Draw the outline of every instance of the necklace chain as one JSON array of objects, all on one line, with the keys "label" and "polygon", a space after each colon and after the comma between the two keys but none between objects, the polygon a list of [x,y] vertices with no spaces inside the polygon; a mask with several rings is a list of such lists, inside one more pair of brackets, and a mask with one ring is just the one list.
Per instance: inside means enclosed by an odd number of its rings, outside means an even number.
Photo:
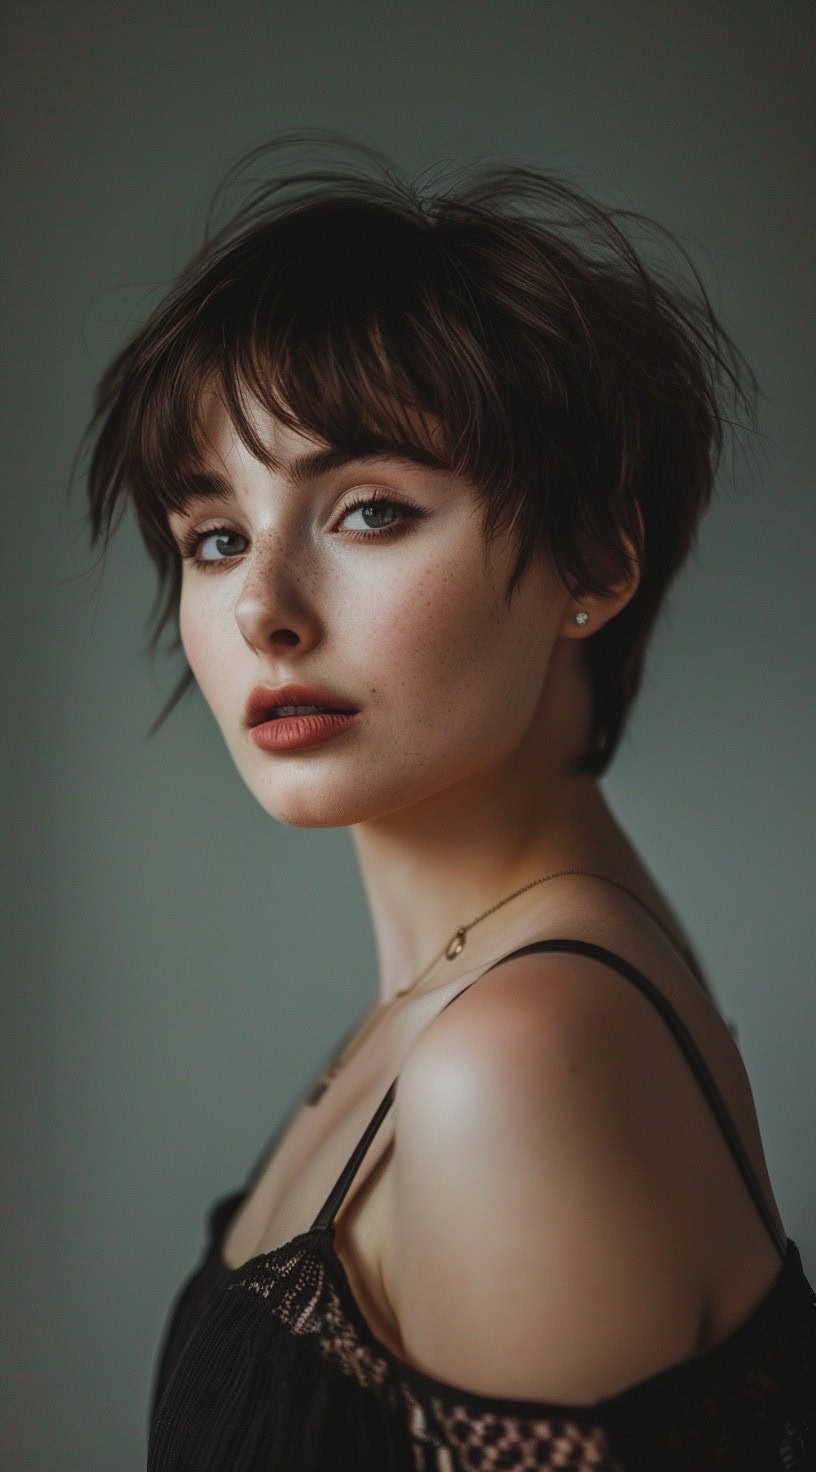
[{"label": "necklace chain", "polygon": [[391,998],[376,1004],[367,1015],[353,1040],[327,1067],[307,1098],[307,1103],[312,1106],[317,1103],[338,1073],[358,1050],[379,1018],[398,1001],[413,991],[443,957],[453,961],[464,949],[468,931],[498,909],[529,889],[554,878],[572,875],[598,878],[625,891],[648,911],[665,932],[665,925],[635,892],[620,881],[590,871],[564,870],[538,878],[529,882],[497,902],[465,925],[458,927],[444,947],[418,975],[405,987],[397,990]]}]

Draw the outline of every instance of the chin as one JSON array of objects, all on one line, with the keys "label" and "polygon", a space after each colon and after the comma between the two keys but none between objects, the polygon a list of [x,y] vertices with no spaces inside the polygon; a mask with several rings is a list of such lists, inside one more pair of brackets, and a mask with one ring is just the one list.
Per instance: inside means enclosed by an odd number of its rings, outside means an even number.
[{"label": "chin", "polygon": [[247,786],[264,811],[278,822],[294,828],[329,828],[349,826],[378,815],[379,808],[358,791],[353,792],[338,790],[338,784],[327,781],[322,785],[308,774],[290,775],[283,781],[277,776],[272,780],[259,780],[256,772],[251,778],[242,773]]},{"label": "chin", "polygon": [[346,815],[341,808],[333,808],[327,804],[290,802],[284,805],[272,802],[268,803],[259,797],[260,804],[270,816],[280,823],[293,828],[312,829],[344,827],[359,821],[359,817]]},{"label": "chin", "polygon": [[417,776],[400,782],[394,772],[382,772],[380,782],[370,770],[366,773],[368,781],[359,774],[346,774],[345,781],[335,775],[293,771],[261,774],[241,772],[243,780],[264,811],[280,823],[296,828],[322,828],[347,827],[384,818],[403,809],[418,805],[438,792],[445,782],[417,781]]}]

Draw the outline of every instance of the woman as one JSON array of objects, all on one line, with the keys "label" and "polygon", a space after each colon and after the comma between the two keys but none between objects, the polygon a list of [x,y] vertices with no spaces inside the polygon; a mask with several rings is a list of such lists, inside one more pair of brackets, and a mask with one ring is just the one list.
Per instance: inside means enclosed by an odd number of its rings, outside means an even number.
[{"label": "woman", "polygon": [[176,619],[188,669],[170,704],[196,680],[248,787],[271,818],[296,827],[349,826],[372,918],[379,965],[377,1001],[283,1124],[242,1190],[215,1203],[206,1254],[174,1302],[155,1376],[149,1451],[150,1472],[353,1469],[783,1469],[816,1467],[816,1300],[774,1203],[746,1070],[681,926],[600,791],[640,684],[648,638],[709,501],[725,423],[723,389],[749,414],[751,373],[714,316],[704,290],[666,285],[645,265],[615,216],[559,180],[527,169],[484,170],[448,190],[422,195],[385,165],[376,179],[354,170],[273,176],[202,250],[107,372],[98,393],[89,484],[94,539],[129,500],[167,596],[156,633]]}]

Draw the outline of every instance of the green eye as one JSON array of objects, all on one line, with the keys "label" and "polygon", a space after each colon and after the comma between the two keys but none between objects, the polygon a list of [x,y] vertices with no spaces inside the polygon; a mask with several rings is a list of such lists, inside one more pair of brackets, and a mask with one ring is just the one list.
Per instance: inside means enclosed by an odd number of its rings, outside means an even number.
[{"label": "green eye", "polygon": [[[220,543],[231,540],[237,540],[241,541],[246,540],[238,534],[226,529],[215,529],[217,530],[203,533],[198,542],[199,547],[203,547],[209,540],[214,540]],[[202,561],[217,561],[224,560],[224,557],[219,556],[211,558],[198,557]],[[225,553],[225,557],[236,554]]]},{"label": "green eye", "polygon": [[422,519],[428,514],[425,510],[402,500],[389,496],[368,493],[346,508],[341,517],[341,525],[345,524],[352,515],[359,513],[363,519],[363,525],[348,527],[348,535],[359,540],[382,538],[400,529],[409,521]]},{"label": "green eye", "polygon": [[202,556],[200,550],[207,542],[223,543],[232,540],[246,541],[247,540],[227,526],[219,526],[201,531],[190,530],[179,539],[179,547],[182,559],[192,562],[195,566],[209,569],[229,560],[240,553],[227,553],[210,557]]},{"label": "green eye", "polygon": [[374,500],[359,502],[353,507],[347,510],[343,518],[344,522],[353,514],[359,512],[363,519],[365,530],[375,530],[394,523],[386,518],[389,509],[392,513],[397,507],[397,503],[379,498]]}]

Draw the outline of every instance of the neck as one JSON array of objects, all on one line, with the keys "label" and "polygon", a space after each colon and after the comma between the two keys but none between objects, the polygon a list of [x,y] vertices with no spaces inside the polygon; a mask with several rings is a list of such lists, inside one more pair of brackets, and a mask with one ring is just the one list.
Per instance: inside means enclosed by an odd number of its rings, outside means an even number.
[{"label": "neck", "polygon": [[[552,778],[534,793],[528,785],[496,781],[471,782],[430,801],[423,810],[414,808],[351,828],[371,917],[378,959],[379,1001],[389,1001],[398,989],[408,986],[449,941],[455,932],[529,882],[567,869],[615,874],[609,858],[622,837],[593,776]],[[478,924],[479,943],[500,940],[503,916],[501,908]],[[533,902],[546,904],[544,885],[509,901],[506,909]]]},{"label": "neck", "polygon": [[[370,912],[378,962],[379,1001],[387,1001],[413,981],[443,949],[459,927],[466,926],[530,881],[565,870],[590,871],[615,878],[626,866],[627,839],[613,817],[593,775],[573,776],[577,753],[584,750],[589,737],[590,690],[574,646],[561,639],[553,652],[538,709],[519,745],[501,762],[476,768],[439,792],[350,827]],[[533,888],[480,921],[466,938],[466,964],[483,952],[499,954],[507,924],[530,912],[532,926],[552,912],[558,889],[574,883],[567,878]],[[442,959],[419,986],[431,985],[449,963]]]}]

